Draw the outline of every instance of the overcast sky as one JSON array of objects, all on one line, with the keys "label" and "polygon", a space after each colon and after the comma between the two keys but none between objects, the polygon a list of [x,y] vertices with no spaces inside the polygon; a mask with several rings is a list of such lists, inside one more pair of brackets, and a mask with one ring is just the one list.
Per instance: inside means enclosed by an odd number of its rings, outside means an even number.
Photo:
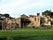
[{"label": "overcast sky", "polygon": [[31,14],[36,15],[37,12],[40,13],[46,10],[52,10],[53,12],[53,0],[0,0],[0,13],[5,14],[3,13],[7,13],[11,15],[11,16],[16,18],[22,14],[30,15]]}]

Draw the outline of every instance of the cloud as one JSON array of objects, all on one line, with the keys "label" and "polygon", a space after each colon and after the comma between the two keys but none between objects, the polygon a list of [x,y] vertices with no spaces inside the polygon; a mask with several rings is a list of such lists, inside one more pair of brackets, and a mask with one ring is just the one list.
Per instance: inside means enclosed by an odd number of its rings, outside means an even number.
[{"label": "cloud", "polygon": [[[8,12],[6,13],[11,13],[17,11],[21,6],[22,5],[28,0],[23,1],[25,0],[17,0],[19,1],[15,0],[17,1],[9,2],[6,4],[1,4],[0,9],[1,11],[0,12],[3,13]],[[16,7],[17,7],[17,8],[16,9]]]},{"label": "cloud", "polygon": [[[18,12],[17,16],[20,12],[22,14],[26,12],[22,10],[26,10],[27,11],[26,15],[27,14],[29,13],[30,15],[31,12],[28,12],[29,11],[28,10],[33,12],[31,13],[33,13],[35,10],[34,11],[30,10],[33,9],[37,8],[36,10],[38,10],[38,8],[42,8],[44,9],[45,8],[51,8],[52,7],[53,9],[53,4],[52,0],[0,0],[0,13],[8,13],[12,15],[12,12],[14,14]],[[41,9],[39,9],[39,10],[40,10]],[[39,11],[37,11],[37,12],[38,12]],[[16,16],[16,15],[15,14],[15,16]]]}]

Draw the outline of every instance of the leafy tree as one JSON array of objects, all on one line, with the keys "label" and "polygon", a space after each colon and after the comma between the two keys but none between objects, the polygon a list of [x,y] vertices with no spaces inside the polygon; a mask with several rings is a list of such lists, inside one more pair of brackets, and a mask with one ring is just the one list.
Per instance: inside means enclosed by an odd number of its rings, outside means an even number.
[{"label": "leafy tree", "polygon": [[42,15],[53,17],[53,12],[51,10],[47,10],[43,12],[42,11]]},{"label": "leafy tree", "polygon": [[42,16],[43,15],[47,16],[50,15],[51,11],[49,10],[45,10],[47,11],[42,12]]},{"label": "leafy tree", "polygon": [[1,12],[0,15],[2,15]]},{"label": "leafy tree", "polygon": [[5,14],[2,16],[9,17],[9,14]]}]

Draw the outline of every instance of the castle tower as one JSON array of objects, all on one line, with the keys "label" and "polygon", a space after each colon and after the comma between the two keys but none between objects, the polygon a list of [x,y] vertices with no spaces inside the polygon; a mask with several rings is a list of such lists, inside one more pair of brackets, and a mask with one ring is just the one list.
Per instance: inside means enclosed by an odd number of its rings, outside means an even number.
[{"label": "castle tower", "polygon": [[35,27],[40,27],[40,14],[38,12],[37,15],[35,18],[35,25],[34,23]]}]

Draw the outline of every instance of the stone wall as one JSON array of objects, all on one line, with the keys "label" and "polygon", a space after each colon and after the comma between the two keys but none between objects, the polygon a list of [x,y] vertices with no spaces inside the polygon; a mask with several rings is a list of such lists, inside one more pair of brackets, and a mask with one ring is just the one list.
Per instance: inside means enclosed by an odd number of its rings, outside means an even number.
[{"label": "stone wall", "polygon": [[[53,21],[53,18],[49,18],[51,17],[47,16],[48,17],[44,16],[42,17],[44,20],[44,21],[41,25],[40,20],[41,22],[41,16],[38,14],[35,16],[36,15],[31,15],[29,16],[23,15],[18,18],[14,19],[7,18],[4,20],[6,24],[5,28],[8,29],[10,29],[15,28],[13,29],[17,28],[21,28],[22,27],[21,24],[21,18],[23,18],[30,20],[31,23],[30,23],[26,26],[31,27],[40,27],[42,25],[51,25],[51,21]],[[23,16],[24,17],[22,17],[22,16]],[[42,19],[42,21],[43,21],[43,20]]]}]

